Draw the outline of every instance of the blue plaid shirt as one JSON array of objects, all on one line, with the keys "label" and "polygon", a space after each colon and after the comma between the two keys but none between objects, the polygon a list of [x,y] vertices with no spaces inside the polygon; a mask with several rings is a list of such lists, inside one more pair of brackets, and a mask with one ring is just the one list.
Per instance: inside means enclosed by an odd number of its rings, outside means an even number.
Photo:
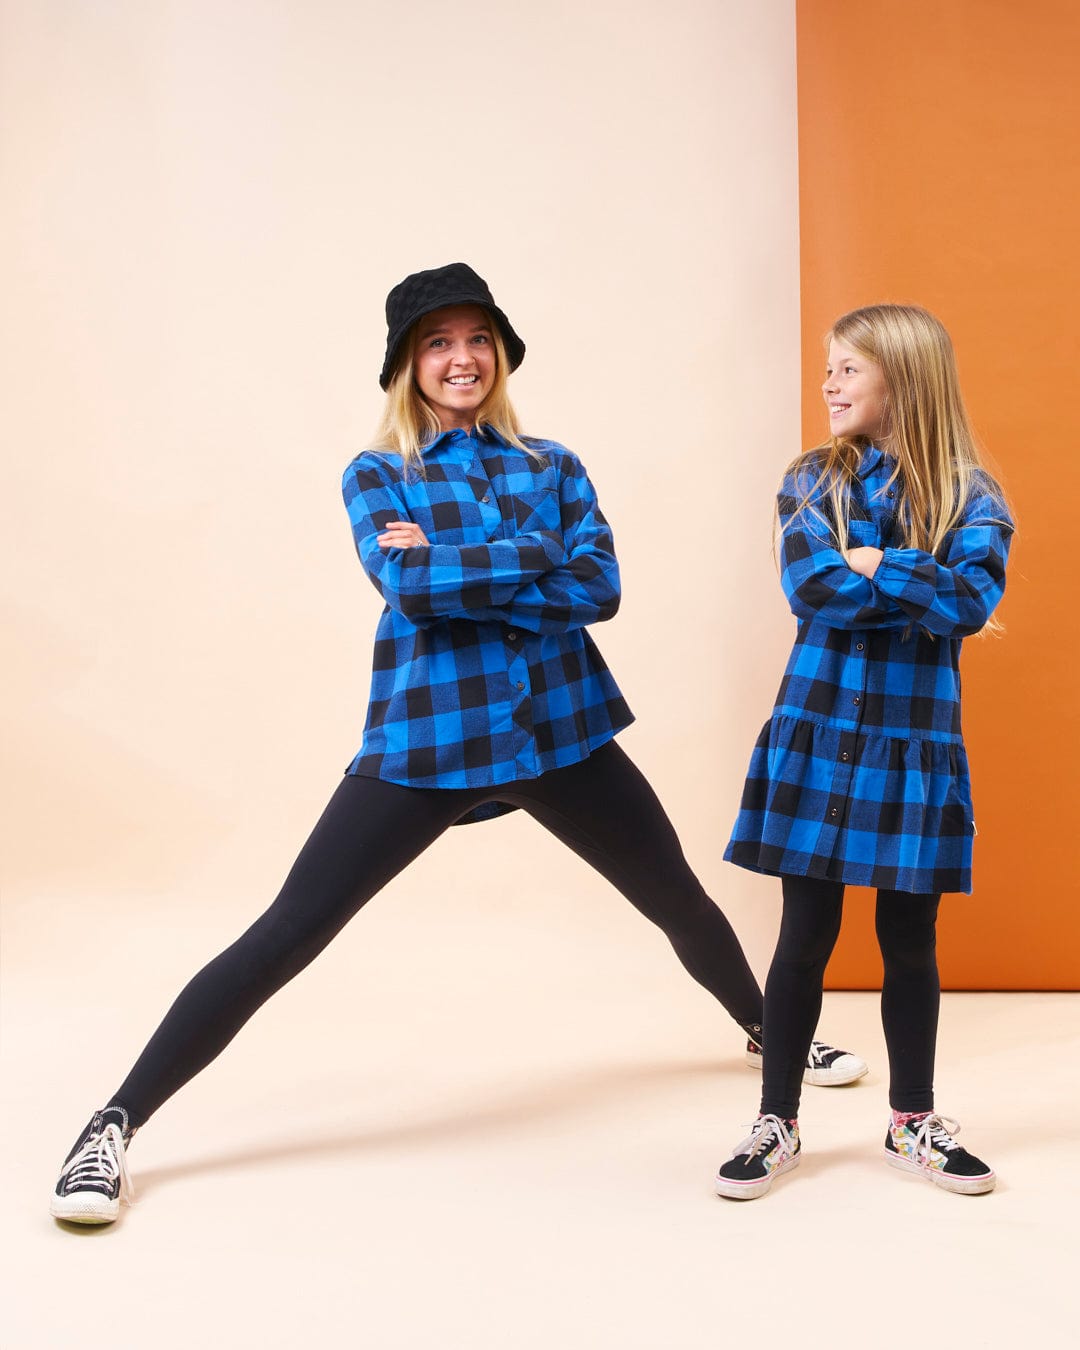
[{"label": "blue plaid shirt", "polygon": [[[370,699],[362,747],[346,771],[415,787],[476,788],[531,778],[583,759],[634,719],[585,626],[614,616],[621,589],[612,536],[582,464],[570,451],[551,441],[529,440],[541,458],[535,459],[494,435],[455,431],[439,435],[423,452],[425,476],[403,474],[402,459],[394,454],[364,451],[344,471],[343,493],[361,563],[386,604],[376,632]],[[376,537],[395,518],[419,524],[431,546],[382,549]],[[512,808],[491,802],[466,818],[479,819]]]},{"label": "blue plaid shirt", "polygon": [[[812,460],[786,479],[778,496],[783,590],[800,623],[772,715],[754,747],[740,810],[725,857],[756,872],[809,876],[918,893],[971,890],[971,845],[974,829],[967,759],[961,734],[959,661],[962,638],[983,628],[1003,594],[1012,523],[990,478],[981,476],[958,524],[936,557],[918,550],[894,547],[896,485],[888,485],[895,463],[873,447],[864,452],[852,490],[849,545],[883,548],[883,557],[871,581],[849,569],[831,539],[827,522],[795,508],[817,475]],[[816,505],[827,518],[828,506],[819,496]]]}]

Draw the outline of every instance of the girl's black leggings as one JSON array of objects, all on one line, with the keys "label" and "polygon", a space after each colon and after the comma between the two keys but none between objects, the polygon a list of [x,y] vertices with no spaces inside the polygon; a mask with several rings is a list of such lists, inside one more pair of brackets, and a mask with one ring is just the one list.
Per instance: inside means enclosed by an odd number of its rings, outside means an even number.
[{"label": "girl's black leggings", "polygon": [[[844,884],[810,878],[785,876],[782,880],[784,901],[780,936],[766,983],[764,1033],[766,1046],[761,1112],[790,1119],[798,1116],[802,1075],[821,1006],[824,971],[840,930]],[[933,1077],[940,990],[936,958],[936,919],[940,895],[877,891],[876,929],[884,966],[881,1012],[890,1066],[890,1105],[897,1110],[917,1112],[933,1109]]]},{"label": "girl's black leggings", "polygon": [[410,788],[371,778],[345,776],[292,868],[276,901],[240,938],[205,967],[185,986],[111,1102],[123,1104],[134,1127],[142,1124],[173,1093],[213,1060],[268,998],[310,963],[365,903],[452,824],[482,802],[496,800],[520,806],[603,875],[666,934],[685,968],[742,1025],[762,1022],[762,995],[729,922],[703,889],[687,863],[673,827],[645,778],[613,741],[579,763],[497,788],[455,790]]}]

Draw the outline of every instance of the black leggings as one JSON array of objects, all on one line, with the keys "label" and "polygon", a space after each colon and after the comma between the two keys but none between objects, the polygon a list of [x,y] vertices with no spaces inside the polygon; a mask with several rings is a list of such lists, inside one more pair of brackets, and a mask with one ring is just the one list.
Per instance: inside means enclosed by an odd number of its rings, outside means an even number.
[{"label": "black leggings", "polygon": [[276,901],[240,938],[199,972],[179,995],[112,1101],[124,1105],[133,1126],[141,1125],[173,1093],[213,1060],[264,1002],[317,956],[362,906],[454,822],[481,802],[497,800],[520,806],[603,875],[666,934],[685,968],[740,1024],[761,1023],[762,995],[729,922],[707,895],[686,862],[676,833],[647,781],[615,743],[610,742],[583,761],[533,779],[493,788],[456,790],[415,789],[365,777],[344,777],[292,868]]},{"label": "black leggings", "polygon": [[[840,930],[844,884],[810,878],[785,876],[782,880],[784,902],[780,936],[766,983],[764,1032],[766,1041],[761,1112],[794,1119],[798,1113],[802,1076],[821,1005],[824,972]],[[875,925],[884,965],[881,1011],[890,1065],[889,1102],[894,1109],[915,1112],[933,1109],[933,1077],[940,990],[936,958],[936,919],[940,895],[878,890]]]}]

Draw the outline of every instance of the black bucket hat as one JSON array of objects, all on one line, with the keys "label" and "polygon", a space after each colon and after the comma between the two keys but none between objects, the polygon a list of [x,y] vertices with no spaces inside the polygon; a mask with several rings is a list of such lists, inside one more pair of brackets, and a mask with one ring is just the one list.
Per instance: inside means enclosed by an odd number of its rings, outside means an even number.
[{"label": "black bucket hat", "polygon": [[497,307],[485,281],[468,265],[459,262],[409,275],[389,292],[386,302],[388,333],[386,354],[379,382],[384,392],[388,387],[402,342],[413,324],[424,315],[448,306],[469,304],[481,306],[491,313],[505,344],[511,372],[522,363],[526,348],[501,309]]}]

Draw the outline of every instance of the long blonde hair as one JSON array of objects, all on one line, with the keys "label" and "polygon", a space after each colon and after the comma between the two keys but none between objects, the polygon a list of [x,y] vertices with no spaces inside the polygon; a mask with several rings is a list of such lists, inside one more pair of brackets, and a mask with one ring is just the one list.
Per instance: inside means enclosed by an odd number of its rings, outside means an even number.
[{"label": "long blonde hair", "polygon": [[[882,304],[859,308],[840,317],[824,340],[841,342],[880,367],[885,383],[884,433],[878,446],[897,461],[889,484],[897,483],[897,541],[900,546],[937,554],[960,520],[973,493],[987,495],[994,504],[986,521],[1007,519],[1003,492],[989,473],[977,445],[962,398],[952,341],[942,323],[925,309],[908,305]],[[834,436],[800,456],[787,468],[797,481],[797,514],[808,511],[827,521],[841,555],[847,557],[851,489],[868,436]],[[820,511],[808,503],[819,494],[826,510]]]},{"label": "long blonde hair", "polygon": [[[419,319],[402,341],[403,354],[388,385],[384,407],[371,449],[377,452],[396,453],[402,456],[406,476],[414,475],[425,476],[422,457],[423,449],[440,434],[440,425],[437,415],[421,394],[415,379],[415,353]],[[496,356],[494,381],[490,391],[476,412],[475,427],[480,432],[487,426],[510,444],[537,458],[541,458],[522,438],[520,423],[508,394],[508,359],[504,341],[496,323],[491,321],[490,332]]]}]

